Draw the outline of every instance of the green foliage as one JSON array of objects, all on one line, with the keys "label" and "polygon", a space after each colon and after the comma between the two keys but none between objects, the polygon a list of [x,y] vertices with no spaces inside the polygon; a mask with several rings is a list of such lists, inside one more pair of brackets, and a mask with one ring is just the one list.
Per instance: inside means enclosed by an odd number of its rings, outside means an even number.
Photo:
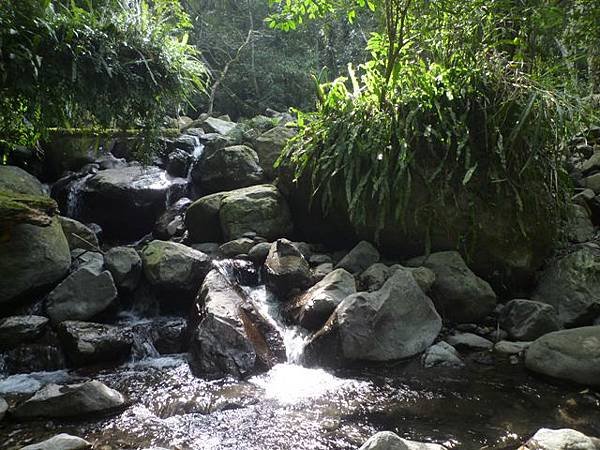
[{"label": "green foliage", "polygon": [[[381,230],[387,222],[411,220],[445,223],[444,206],[451,203],[472,209],[475,216],[480,205],[511,205],[523,234],[527,233],[522,217],[560,217],[568,184],[562,165],[566,155],[564,141],[592,115],[580,98],[577,83],[565,78],[570,69],[565,58],[556,57],[556,50],[540,45],[549,38],[545,29],[556,33],[555,11],[543,11],[544,2],[527,7],[503,0],[430,2],[403,0],[384,0],[377,5],[385,8],[385,32],[373,34],[368,46],[373,59],[360,68],[360,80],[350,66],[350,76],[319,87],[319,104],[316,113],[299,114],[300,133],[288,144],[278,163],[294,166],[297,178],[310,175],[316,197],[326,212],[338,201],[342,191],[352,220],[358,226],[370,224]],[[463,204],[464,198],[479,198],[479,203]],[[411,200],[413,217],[406,216]],[[415,197],[415,189],[428,192]]]},{"label": "green foliage", "polygon": [[31,145],[50,127],[96,126],[125,128],[129,127],[142,128],[148,133],[160,126],[166,113],[175,113],[194,91],[203,90],[206,79],[205,70],[194,48],[187,43],[191,23],[177,0],[132,0],[89,0],[81,1],[21,0],[0,3],[0,144],[10,147],[17,145]]}]

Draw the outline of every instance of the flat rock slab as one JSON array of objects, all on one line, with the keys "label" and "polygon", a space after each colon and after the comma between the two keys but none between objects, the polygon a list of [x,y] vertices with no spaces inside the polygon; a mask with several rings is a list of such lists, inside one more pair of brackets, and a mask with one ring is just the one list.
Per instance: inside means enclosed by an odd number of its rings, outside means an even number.
[{"label": "flat rock slab", "polygon": [[61,386],[54,384],[50,384],[42,388],[32,397],[14,409],[13,414],[16,418],[22,419],[45,418],[61,418],[111,412],[125,405],[125,399],[123,395],[98,381],[94,380],[85,383]]},{"label": "flat rock slab", "polygon": [[449,344],[459,349],[482,350],[489,350],[495,345],[489,340],[472,333],[458,333],[451,336],[449,336],[447,340]]}]

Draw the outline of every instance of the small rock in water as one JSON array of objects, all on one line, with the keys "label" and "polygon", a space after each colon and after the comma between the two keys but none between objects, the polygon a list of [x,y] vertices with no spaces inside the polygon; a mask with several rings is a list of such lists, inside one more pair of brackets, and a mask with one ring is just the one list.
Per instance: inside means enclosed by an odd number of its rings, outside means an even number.
[{"label": "small rock in water", "polygon": [[92,448],[92,445],[87,441],[81,438],[63,433],[51,438],[45,441],[23,447],[21,450],[83,450]]},{"label": "small rock in water", "polygon": [[387,431],[377,433],[367,440],[359,450],[446,450],[446,447],[436,444],[416,442],[403,439],[394,433]]},{"label": "small rock in water", "polygon": [[455,347],[460,349],[483,350],[487,350],[491,349],[494,345],[492,342],[486,339],[472,333],[457,333],[448,337],[448,343]]},{"label": "small rock in water", "polygon": [[43,417],[50,418],[76,417],[88,414],[109,412],[121,407],[126,403],[123,395],[98,381],[94,380],[85,383],[61,386],[54,384],[47,385],[39,391],[32,397],[16,407],[12,412],[14,416],[20,419],[26,419]]},{"label": "small rock in water", "polygon": [[465,366],[458,353],[453,346],[444,341],[441,341],[427,349],[427,350],[422,357],[423,366],[427,368],[436,367],[461,368]]},{"label": "small rock in water", "polygon": [[571,429],[559,429],[555,430],[542,428],[523,446],[519,450],[600,450],[600,439],[589,437],[578,431]]},{"label": "small rock in water", "polygon": [[291,242],[286,239],[279,239],[272,245],[264,266],[266,270],[266,283],[273,292],[280,297],[280,300],[285,301],[290,294],[307,289],[313,282],[310,266],[297,248]]},{"label": "small rock in water", "polygon": [[525,351],[531,344],[531,342],[519,342],[501,341],[494,345],[494,350],[499,353],[508,355],[512,355],[519,354]]}]

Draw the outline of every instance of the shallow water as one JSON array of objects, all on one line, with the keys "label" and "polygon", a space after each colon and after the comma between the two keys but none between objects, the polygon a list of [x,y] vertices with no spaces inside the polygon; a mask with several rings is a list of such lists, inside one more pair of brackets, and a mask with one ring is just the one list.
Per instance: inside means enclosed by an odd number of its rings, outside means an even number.
[{"label": "shallow water", "polygon": [[[470,361],[467,369],[457,371],[419,368],[416,362],[396,366],[344,371],[333,374],[320,369],[309,369],[293,365],[279,365],[267,373],[242,382],[229,379],[208,381],[192,377],[183,355],[151,359],[97,372],[70,372],[71,377],[94,377],[127,395],[132,403],[118,415],[75,422],[41,421],[22,424],[7,422],[0,424],[0,434],[5,441],[1,448],[11,449],[64,432],[82,436],[103,449],[142,449],[154,446],[179,449],[355,449],[377,430],[393,430],[405,438],[443,443],[452,448],[472,449],[487,448],[499,449],[515,448],[541,427],[571,427],[592,435],[600,436],[600,396],[586,390],[550,384],[532,376],[520,367],[502,363],[493,367]],[[51,380],[56,377],[36,375],[37,381]]]}]

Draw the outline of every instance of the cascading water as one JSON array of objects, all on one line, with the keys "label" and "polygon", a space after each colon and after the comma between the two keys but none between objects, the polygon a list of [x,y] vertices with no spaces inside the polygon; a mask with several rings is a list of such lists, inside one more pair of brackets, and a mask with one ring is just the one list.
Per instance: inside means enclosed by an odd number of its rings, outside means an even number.
[{"label": "cascading water", "polygon": [[90,173],[76,179],[69,184],[67,196],[66,209],[67,216],[74,219],[78,219],[81,211],[81,192],[87,181],[94,174]]},{"label": "cascading water", "polygon": [[191,181],[192,174],[192,170],[196,162],[202,157],[204,150],[205,146],[202,144],[197,136],[192,136],[194,141],[194,148],[192,154],[192,159],[188,170],[187,177],[188,181]]}]

